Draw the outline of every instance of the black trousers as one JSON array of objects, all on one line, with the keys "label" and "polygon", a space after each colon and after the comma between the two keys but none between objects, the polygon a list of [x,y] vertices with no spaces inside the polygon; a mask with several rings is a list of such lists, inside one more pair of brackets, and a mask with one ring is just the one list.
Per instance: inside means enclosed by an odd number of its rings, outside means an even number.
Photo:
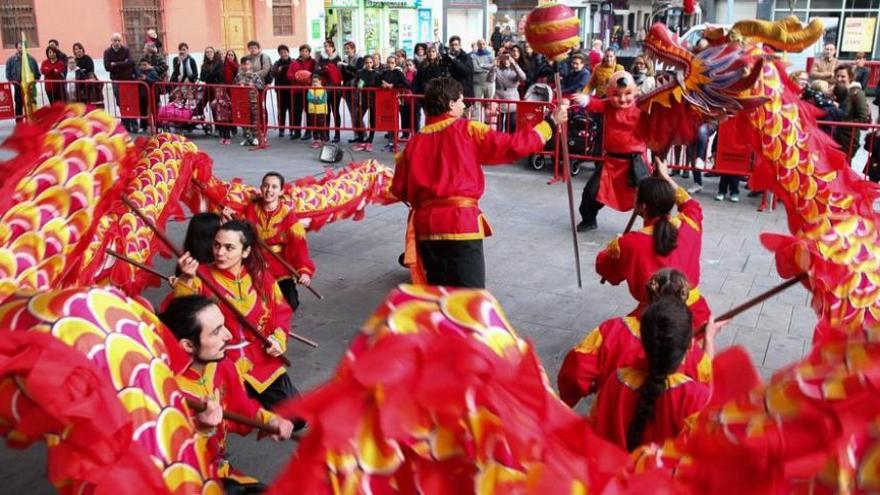
[{"label": "black trousers", "polygon": [[485,265],[482,240],[457,241],[453,240],[438,240],[434,241],[418,241],[418,247],[426,273],[427,281],[429,285],[440,285],[456,287],[479,288],[485,288]]},{"label": "black trousers", "polygon": [[[292,100],[292,112],[290,118],[290,124],[293,128],[293,132],[299,134],[303,129],[301,128],[303,124],[303,116],[306,111],[306,94],[305,90],[292,90],[290,96]],[[307,128],[304,132],[310,132]]]},{"label": "black trousers", "polygon": [[15,119],[17,123],[23,120],[24,112],[24,96],[23,92],[18,85],[13,84],[12,86],[13,92]]},{"label": "black trousers", "polygon": [[286,372],[280,376],[261,393],[258,393],[249,383],[245,382],[246,389],[249,396],[259,402],[264,409],[273,410],[274,406],[287,399],[300,396],[299,392],[293,384]]},{"label": "black trousers", "polygon": [[262,483],[243,484],[230,478],[226,478],[222,480],[225,495],[255,495],[263,493],[267,487]]},{"label": "black trousers", "polygon": [[295,312],[300,304],[299,300],[297,287],[295,281],[291,278],[287,278],[285,279],[276,281],[277,284],[288,304]]},{"label": "black trousers", "polygon": [[595,222],[598,212],[604,207],[603,203],[599,202],[597,198],[599,190],[602,167],[602,163],[596,163],[595,170],[586,184],[583,190],[580,204],[578,208],[583,221],[589,223]]},{"label": "black trousers", "polygon": [[[327,121],[328,127],[330,122],[329,115],[333,115],[335,131],[334,134],[337,139],[340,137],[340,129],[343,125],[340,110],[342,98],[342,92],[339,90],[327,90],[329,110]],[[329,136],[329,130],[327,130],[325,135]]]},{"label": "black trousers", "polygon": [[277,123],[279,126],[283,126],[289,121],[292,126],[293,120],[291,108],[291,93],[285,89],[277,92]]}]

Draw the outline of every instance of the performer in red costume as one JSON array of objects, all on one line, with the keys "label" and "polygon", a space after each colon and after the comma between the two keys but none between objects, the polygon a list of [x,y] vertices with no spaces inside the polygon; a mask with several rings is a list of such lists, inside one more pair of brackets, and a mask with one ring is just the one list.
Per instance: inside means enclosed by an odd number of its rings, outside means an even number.
[{"label": "performer in red costume", "polygon": [[[641,323],[635,315],[607,320],[594,329],[576,346],[569,351],[564,360],[557,379],[557,386],[561,400],[573,408],[583,398],[596,392],[601,385],[620,367],[632,366],[644,358],[641,340]],[[646,288],[651,303],[663,296],[674,296],[685,302],[689,292],[689,285],[685,274],[673,269],[663,269],[654,274],[648,282]],[[714,354],[714,343],[710,340],[705,343],[706,349],[694,343],[689,349],[683,361],[682,368],[683,373],[700,383],[711,384],[712,367],[710,354]]]},{"label": "performer in red costume", "polygon": [[[646,308],[641,320],[641,346],[644,353],[636,359],[627,359],[614,369],[599,369],[590,390],[599,389],[590,417],[595,433],[630,451],[646,442],[661,442],[678,434],[696,414],[708,403],[711,393],[710,385],[697,380],[687,374],[685,357],[693,347],[691,313],[679,297],[666,295],[659,298]],[[712,341],[720,325],[713,322],[707,327],[707,340]],[[611,330],[607,337],[618,337],[628,329]]]},{"label": "performer in red costume", "polygon": [[[611,241],[607,247],[596,256],[596,272],[614,285],[626,281],[630,292],[640,305],[630,314],[636,317],[649,301],[645,288],[649,278],[660,269],[668,267],[678,269],[686,275],[691,287],[687,303],[693,314],[693,321],[697,332],[708,320],[710,310],[706,301],[699,293],[702,222],[702,211],[698,202],[691,197],[669,177],[666,163],[657,159],[658,177],[650,177],[641,181],[638,189],[637,210],[644,219],[645,226],[642,230],[629,232]],[[679,214],[670,218],[673,205],[677,205]]]},{"label": "performer in red costume", "polygon": [[[285,350],[292,312],[283,299],[280,290],[266,271],[264,263],[254,246],[256,234],[250,224],[240,221],[231,221],[223,224],[215,235],[213,252],[214,262],[207,271],[214,283],[223,290],[228,300],[272,342],[271,347],[263,348],[258,340],[243,328],[235,315],[223,308],[226,324],[232,333],[232,338],[227,349],[232,360],[244,380],[249,393],[267,409],[272,409],[278,402],[298,394],[286,372],[286,368],[279,357]],[[195,275],[199,264],[187,251],[178,261],[181,274],[174,286],[174,296],[198,294],[208,296],[212,294]]]},{"label": "performer in red costume", "polygon": [[264,486],[254,478],[243,475],[231,467],[227,455],[227,436],[230,432],[245,435],[252,429],[238,423],[223,420],[223,411],[227,410],[277,427],[281,433],[272,437],[276,441],[290,439],[293,427],[292,423],[263,408],[247,394],[234,364],[225,358],[226,348],[233,336],[225,326],[223,313],[213,301],[203,296],[194,295],[172,299],[164,312],[159,315],[160,320],[169,328],[178,340],[181,348],[192,357],[190,363],[182,373],[176,376],[177,383],[185,394],[206,403],[207,408],[194,416],[199,435],[206,437],[208,457],[212,470],[210,475],[223,481],[226,493],[253,493]]},{"label": "performer in red costume", "polygon": [[264,175],[260,185],[261,196],[245,204],[230,204],[224,207],[223,215],[226,220],[230,220],[237,215],[241,215],[255,226],[258,235],[271,250],[279,255],[300,273],[296,281],[288,269],[272,256],[267,256],[268,271],[276,280],[278,285],[291,308],[295,311],[300,306],[296,283],[309,286],[316,270],[315,265],[309,255],[305,229],[296,214],[294,205],[281,199],[284,185],[284,178],[280,173],[272,171]]},{"label": "performer in red costume", "polygon": [[642,111],[635,104],[638,90],[631,74],[623,70],[613,74],[609,80],[607,89],[608,97],[603,99],[591,97],[587,94],[578,94],[572,98],[575,102],[593,113],[603,114],[603,138],[604,148],[603,161],[597,167],[584,188],[579,209],[582,219],[577,228],[579,232],[589,231],[597,228],[596,218],[599,211],[605,205],[619,211],[629,211],[634,207],[635,189],[641,179],[650,174],[646,153],[646,143],[635,138],[635,130]]},{"label": "performer in red costume", "polygon": [[450,78],[438,78],[428,84],[425,91],[424,106],[427,116],[426,125],[396,158],[396,166],[391,188],[393,194],[411,207],[407,230],[404,263],[411,268],[413,283],[480,288],[485,288],[485,269],[482,240],[492,234],[489,224],[478,205],[484,190],[484,176],[480,164],[505,164],[541,150],[547,140],[551,138],[555,124],[567,121],[567,104],[562,105],[543,121],[532,128],[521,129],[513,134],[493,130],[481,122],[471,122],[461,118],[465,109],[461,84]]}]

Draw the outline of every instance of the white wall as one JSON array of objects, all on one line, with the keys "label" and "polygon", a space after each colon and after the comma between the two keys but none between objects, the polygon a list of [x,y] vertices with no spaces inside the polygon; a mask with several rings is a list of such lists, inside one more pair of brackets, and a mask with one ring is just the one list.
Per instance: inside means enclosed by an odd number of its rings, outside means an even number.
[{"label": "white wall", "polygon": [[728,7],[727,0],[717,0],[715,4],[716,8],[716,14],[714,22],[720,24],[731,24],[744,19],[752,19],[756,18],[757,12],[757,0],[737,0],[733,2],[733,11],[732,20],[728,18]]}]

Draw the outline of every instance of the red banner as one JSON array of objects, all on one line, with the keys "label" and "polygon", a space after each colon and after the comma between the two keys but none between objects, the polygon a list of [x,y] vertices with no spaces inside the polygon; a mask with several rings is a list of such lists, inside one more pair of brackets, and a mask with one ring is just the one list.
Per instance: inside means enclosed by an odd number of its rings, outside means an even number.
[{"label": "red banner", "polygon": [[250,94],[256,90],[243,86],[230,88],[230,96],[232,104],[232,122],[237,125],[242,126],[251,126],[255,123],[252,121],[251,110]]},{"label": "red banner", "polygon": [[376,131],[394,131],[398,130],[398,118],[399,114],[398,105],[397,92],[392,89],[380,89],[375,91],[375,104],[371,110],[376,111],[375,128]]},{"label": "red banner", "polygon": [[0,84],[0,120],[15,118],[14,101],[11,84],[6,83],[4,84]]},{"label": "red banner", "polygon": [[142,117],[140,110],[140,88],[138,84],[126,84],[118,84],[118,105],[120,109],[121,116],[125,118],[131,118]]},{"label": "red banner", "polygon": [[730,119],[720,124],[717,137],[718,141],[717,151],[715,157],[714,171],[729,174],[750,175],[754,158],[754,153],[749,146],[747,141],[742,139],[737,139],[736,126],[736,119]]},{"label": "red banner", "polygon": [[549,110],[547,103],[542,102],[520,101],[516,103],[516,129],[529,128],[533,127],[543,120],[545,115],[545,112]]}]

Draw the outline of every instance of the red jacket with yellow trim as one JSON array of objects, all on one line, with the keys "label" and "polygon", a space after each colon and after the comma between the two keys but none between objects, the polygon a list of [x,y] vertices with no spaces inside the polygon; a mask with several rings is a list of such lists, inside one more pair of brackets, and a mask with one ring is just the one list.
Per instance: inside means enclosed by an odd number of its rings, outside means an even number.
[{"label": "red jacket with yellow trim", "polygon": [[640,304],[646,304],[648,300],[646,285],[649,279],[659,270],[665,268],[674,268],[685,274],[692,288],[697,288],[700,278],[702,212],[700,204],[689,196],[682,188],[676,190],[676,199],[679,213],[669,220],[678,229],[677,245],[667,256],[661,256],[655,252],[652,238],[653,230],[652,225],[648,224],[642,230],[630,232],[612,241],[596,258],[596,272],[614,285],[626,281],[631,294]]},{"label": "red jacket with yellow trim", "polygon": [[[575,406],[581,399],[598,391],[605,382],[615,374],[618,368],[635,366],[645,359],[640,330],[640,321],[633,316],[606,320],[586,335],[582,341],[568,352],[564,360],[557,379],[557,383],[560,399],[571,407]],[[700,383],[710,385],[712,377],[712,363],[701,347],[694,343],[685,356],[681,368],[681,372]]]},{"label": "red jacket with yellow trim", "polygon": [[[217,399],[224,411],[230,411],[266,423],[274,418],[275,414],[262,408],[257,401],[249,397],[242,383],[242,379],[231,360],[224,359],[206,364],[204,369],[200,374],[190,366],[175,378],[184,394],[202,401],[210,399]],[[212,468],[212,477],[221,478],[233,477],[241,481],[242,476],[230,468],[226,454],[228,433],[246,435],[251,431],[250,427],[234,422],[224,420],[214,431],[198,433],[207,437],[206,447]]]},{"label": "red jacket with yellow trim", "polygon": [[495,131],[484,124],[446,116],[428,118],[425,126],[396,158],[396,166],[391,188],[394,195],[414,208],[414,223],[417,240],[476,240],[492,235],[488,222],[477,205],[436,204],[451,198],[467,198],[475,202],[483,196],[485,182],[481,164],[505,164],[541,150],[548,139],[552,136],[553,129],[545,120],[532,128],[524,128],[513,134]]},{"label": "red jacket with yellow trim", "polygon": [[[279,254],[286,261],[298,271],[313,276],[316,270],[315,264],[309,255],[306,232],[293,207],[288,203],[281,200],[277,209],[271,212],[267,212],[260,203],[252,202],[248,204],[244,214],[246,219],[254,225],[260,237],[270,249]],[[268,270],[275,279],[282,280],[292,276],[288,270],[272,256],[264,255],[265,260],[268,266]]]},{"label": "red jacket with yellow trim", "polygon": [[[255,281],[243,266],[238,277],[226,270],[222,270],[212,266],[207,271],[213,281],[233,305],[268,338],[276,340],[283,351],[286,350],[287,338],[292,317],[292,311],[272,278],[265,271],[260,280]],[[260,394],[281,375],[287,371],[282,359],[269,355],[263,347],[262,343],[245,328],[234,314],[223,305],[219,305],[225,320],[225,325],[230,331],[233,338],[228,344],[227,355],[235,364],[243,379],[253,387]],[[179,278],[173,288],[173,297],[196,294],[212,297],[213,293],[196,277],[188,281]]]},{"label": "red jacket with yellow trim", "polygon": [[[626,434],[638,400],[639,390],[647,375],[648,363],[644,359],[630,367],[619,367],[601,386],[589,419],[598,435],[626,449]],[[679,434],[708,403],[711,395],[710,385],[698,382],[683,372],[681,367],[676,372],[667,376],[666,389],[656,400],[653,418],[649,420],[642,440],[643,444],[651,442],[660,443]]]}]

